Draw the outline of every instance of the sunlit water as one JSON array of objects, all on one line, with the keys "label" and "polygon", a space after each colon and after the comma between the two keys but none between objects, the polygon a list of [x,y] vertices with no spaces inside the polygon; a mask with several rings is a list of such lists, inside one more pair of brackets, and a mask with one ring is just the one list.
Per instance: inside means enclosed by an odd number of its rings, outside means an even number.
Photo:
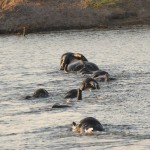
[{"label": "sunlit water", "polygon": [[[56,149],[85,150],[113,149],[117,150],[122,149],[141,149],[146,150],[150,149],[150,60],[150,31],[148,27],[138,28],[103,31],[95,30],[71,31],[55,32],[44,34],[30,34],[25,37],[19,36],[10,36],[6,35],[0,36],[0,123],[0,150],[9,149],[40,149]],[[83,54],[92,62],[96,63],[100,69],[107,71],[113,76],[117,78],[116,82],[100,83],[101,90],[83,93],[83,100],[78,103],[75,99],[68,104],[73,107],[64,109],[56,109],[52,110],[51,106],[56,103],[67,104],[63,97],[66,91],[73,88],[78,88],[80,83],[87,77],[77,74],[67,74],[59,70],[59,63],[61,55],[67,51],[74,52],[79,52]],[[89,116],[97,118],[105,128],[105,132],[95,134],[90,136],[86,135],[81,135],[71,132],[70,128],[73,121],[79,122],[82,119]],[[50,97],[45,99],[27,100],[23,99],[27,95],[31,95],[37,88],[44,88],[50,93]]]}]

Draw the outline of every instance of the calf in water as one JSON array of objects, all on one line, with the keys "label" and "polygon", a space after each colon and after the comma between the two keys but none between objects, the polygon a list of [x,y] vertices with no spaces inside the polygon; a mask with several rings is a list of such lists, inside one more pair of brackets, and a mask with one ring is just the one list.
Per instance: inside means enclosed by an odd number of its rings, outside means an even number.
[{"label": "calf in water", "polygon": [[73,132],[77,132],[81,134],[85,133],[86,134],[91,134],[95,131],[104,131],[104,129],[100,122],[96,119],[92,117],[88,117],[83,119],[82,119],[79,124],[76,124],[74,121],[72,124],[72,130]]}]

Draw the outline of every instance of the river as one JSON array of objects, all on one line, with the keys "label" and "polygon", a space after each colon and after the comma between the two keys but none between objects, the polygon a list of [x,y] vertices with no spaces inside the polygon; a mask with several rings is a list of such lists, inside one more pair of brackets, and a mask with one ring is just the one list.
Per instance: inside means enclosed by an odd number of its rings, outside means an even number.
[{"label": "river", "polygon": [[[70,30],[26,35],[26,37],[15,35],[1,35],[0,38],[0,124],[0,149],[3,150],[9,149],[14,150],[18,149],[22,150],[31,149],[42,150],[40,149],[60,150],[97,150],[101,149],[114,150],[126,149],[139,150],[150,150],[150,32],[149,27],[136,27],[128,29],[104,30],[93,29],[89,30]],[[82,75],[71,73],[67,74],[59,70],[59,64],[61,55],[66,52],[81,52],[88,60],[97,64],[99,68],[108,72],[118,80],[110,82],[100,82],[100,90],[96,90],[91,92],[83,92],[83,100],[79,102],[75,100],[70,101],[71,108],[57,109],[51,109],[51,106],[56,103],[66,104],[67,102],[63,97],[66,92],[70,89],[77,88],[86,77]],[[104,127],[106,131],[92,135],[81,135],[70,131],[72,121],[78,122],[85,117],[94,117],[98,119]],[[44,88],[50,93],[50,97],[31,100],[25,100],[24,97],[32,94],[37,88]]]}]

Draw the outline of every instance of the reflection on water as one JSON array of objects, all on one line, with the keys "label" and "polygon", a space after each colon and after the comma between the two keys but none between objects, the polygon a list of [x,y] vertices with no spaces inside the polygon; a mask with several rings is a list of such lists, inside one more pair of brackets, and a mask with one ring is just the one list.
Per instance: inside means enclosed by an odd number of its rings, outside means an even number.
[{"label": "reflection on water", "polygon": [[[0,115],[0,149],[69,149],[73,150],[78,149],[116,149],[149,149],[150,145],[149,141],[150,135],[150,130],[149,126],[150,122],[150,106],[149,99],[150,95],[149,91],[150,87],[150,45],[150,32],[149,28],[134,28],[135,29],[101,31],[97,30],[69,31],[55,32],[44,34],[30,34],[25,37],[17,36],[9,36],[5,35],[0,37],[0,88],[1,92],[0,103],[1,108]],[[73,107],[62,109],[50,109],[54,103],[60,103],[65,104],[64,95],[69,89],[77,88],[85,78],[84,76],[75,74],[66,74],[59,70],[59,63],[61,55],[67,51],[74,52],[78,52],[82,53],[92,62],[97,64],[99,68],[108,72],[118,80],[107,83],[100,83],[101,89],[89,93],[83,91],[83,100],[79,102],[74,101],[68,102]],[[73,121],[79,122],[83,118],[89,116],[97,118],[103,125],[107,131],[90,136],[81,135],[71,132],[70,128]],[[31,100],[25,100],[24,96],[32,94],[34,90],[40,88],[45,88],[50,94],[50,98]]]}]

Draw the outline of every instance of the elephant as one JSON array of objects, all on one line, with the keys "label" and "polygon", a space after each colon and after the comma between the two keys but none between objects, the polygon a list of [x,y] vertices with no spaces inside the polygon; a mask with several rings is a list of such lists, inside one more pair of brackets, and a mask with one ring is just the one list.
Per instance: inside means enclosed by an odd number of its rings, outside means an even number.
[{"label": "elephant", "polygon": [[82,119],[79,124],[76,124],[74,121],[72,124],[72,130],[73,132],[77,132],[81,134],[85,133],[86,134],[91,134],[95,131],[104,131],[104,129],[100,122],[96,119],[92,117],[88,117],[83,119]]},{"label": "elephant", "polygon": [[50,95],[49,94],[45,89],[39,88],[41,89],[38,89],[34,92],[32,96],[29,96],[29,95],[25,97],[25,99],[29,99],[40,98],[46,98]]},{"label": "elephant", "polygon": [[99,70],[95,72],[94,72],[92,76],[91,77],[93,78],[97,81],[102,82],[106,82],[116,80],[116,78],[110,77],[109,73],[105,71]]},{"label": "elephant", "polygon": [[65,94],[65,99],[72,99],[77,97],[78,100],[82,100],[82,90],[78,89],[73,89],[69,91]]},{"label": "elephant", "polygon": [[98,82],[94,79],[89,77],[90,78],[86,78],[80,85],[80,90],[84,91],[85,90],[91,90],[96,89],[100,89]]},{"label": "elephant", "polygon": [[107,74],[109,75],[108,72],[101,70],[97,70],[97,71],[93,73],[92,78],[96,78],[100,76],[103,76]]},{"label": "elephant", "polygon": [[53,105],[52,108],[67,108],[72,106],[68,105],[56,103],[56,104]]},{"label": "elephant", "polygon": [[84,74],[90,74],[94,73],[91,71],[95,71],[99,70],[98,66],[97,65],[93,63],[88,61],[86,57],[80,53],[73,53],[69,52],[64,54],[61,56],[60,66],[60,70],[63,70],[68,73],[69,72],[78,72]]},{"label": "elephant", "polygon": [[70,99],[77,98],[77,100],[82,100],[82,91],[91,90],[96,89],[100,89],[98,82],[94,79],[92,78],[88,78],[84,80],[80,85],[78,89],[73,89],[69,91],[66,93],[64,98],[66,99]]},{"label": "elephant", "polygon": [[76,62],[80,60],[84,61],[88,61],[85,56],[81,55],[83,54],[77,53],[68,52],[66,53],[61,56],[60,65],[60,70],[64,70],[65,65],[67,64],[68,65],[73,62]]}]

